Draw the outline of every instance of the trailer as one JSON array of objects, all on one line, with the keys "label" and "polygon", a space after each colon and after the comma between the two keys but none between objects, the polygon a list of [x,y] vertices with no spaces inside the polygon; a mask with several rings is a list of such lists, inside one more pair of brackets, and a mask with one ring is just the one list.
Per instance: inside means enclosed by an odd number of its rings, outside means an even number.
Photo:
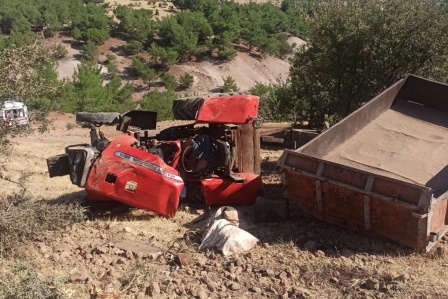
[{"label": "trailer", "polygon": [[282,182],[284,186],[284,197],[295,202],[303,209],[319,219],[351,229],[368,236],[385,238],[421,252],[428,252],[444,235],[448,230],[448,85],[408,75],[313,140],[296,150],[285,150],[278,162],[278,166],[282,173]]}]

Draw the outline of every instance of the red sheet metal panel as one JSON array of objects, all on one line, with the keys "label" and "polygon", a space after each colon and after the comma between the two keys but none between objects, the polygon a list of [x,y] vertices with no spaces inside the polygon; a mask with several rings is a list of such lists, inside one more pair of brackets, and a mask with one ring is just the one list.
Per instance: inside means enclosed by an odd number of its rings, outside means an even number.
[{"label": "red sheet metal panel", "polygon": [[260,176],[252,173],[238,173],[238,175],[245,179],[246,183],[242,184],[240,183],[236,183],[229,179],[218,178],[214,178],[210,180],[202,180],[202,186],[205,199],[207,205],[250,205],[254,204],[259,194],[262,187],[262,181]]},{"label": "red sheet metal panel", "polygon": [[235,95],[231,96],[210,98],[205,99],[202,107],[198,112],[196,119],[197,123],[222,123],[245,124],[252,123],[258,114],[259,100],[259,96],[249,95]]},{"label": "red sheet metal panel", "polygon": [[112,141],[109,147],[104,150],[99,158],[92,167],[86,186],[86,190],[90,199],[95,200],[111,199],[167,216],[174,216],[178,206],[181,191],[184,185],[182,178],[180,178],[178,171],[164,163],[160,157],[151,154],[130,146],[137,141],[133,137],[126,135],[121,135]]}]

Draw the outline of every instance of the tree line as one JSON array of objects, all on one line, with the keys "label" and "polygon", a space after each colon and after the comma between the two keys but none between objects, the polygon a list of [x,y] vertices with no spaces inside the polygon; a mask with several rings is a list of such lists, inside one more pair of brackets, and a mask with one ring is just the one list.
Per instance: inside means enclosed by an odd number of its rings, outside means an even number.
[{"label": "tree line", "polygon": [[130,43],[130,49],[135,53],[149,48],[154,44],[176,54],[174,61],[187,61],[195,54],[217,52],[217,56],[225,59],[232,58],[236,52],[232,44],[242,44],[252,50],[281,57],[290,52],[291,48],[286,42],[288,32],[297,35],[306,35],[306,28],[296,10],[286,5],[280,8],[269,3],[263,4],[252,3],[241,5],[231,1],[203,0],[174,0],[172,4],[182,11],[160,20],[151,9],[134,9],[127,6],[119,5],[112,10],[113,15],[109,15],[110,7],[101,0],[1,0],[0,5],[0,26],[3,36],[0,48],[12,44],[19,45],[29,43],[34,32],[40,31],[47,37],[61,30],[67,29],[73,38],[86,43],[101,44],[112,35],[121,36]]},{"label": "tree line", "polygon": [[[113,9],[102,0],[0,0],[0,50],[16,47],[25,47],[34,43],[36,36],[50,37],[60,31],[71,36],[81,44],[82,62],[75,75],[72,82],[56,82],[54,74],[52,79],[55,83],[59,101],[45,100],[48,96],[42,97],[37,104],[59,103],[56,108],[69,112],[84,110],[96,111],[107,110],[123,110],[129,105],[132,95],[132,86],[122,83],[113,57],[109,54],[106,65],[110,74],[110,80],[106,85],[102,84],[102,75],[96,61],[98,56],[97,47],[113,35],[127,41],[126,51],[133,56],[131,74],[140,77],[149,86],[156,80],[161,80],[168,92],[146,96],[140,106],[150,108],[159,108],[154,102],[154,98],[166,97],[165,102],[169,103],[175,96],[174,92],[190,87],[194,78],[188,74],[177,78],[167,73],[171,65],[204,55],[209,55],[219,59],[233,59],[237,53],[235,46],[246,47],[248,51],[261,55],[274,55],[282,57],[291,52],[292,48],[287,42],[288,34],[306,34],[306,30],[296,9],[285,6],[280,8],[270,4],[254,4],[240,5],[231,1],[203,0],[174,1],[173,5],[179,10],[170,17],[159,19],[155,11],[147,9],[134,9],[120,4]],[[55,49],[54,57],[64,57],[64,48],[60,46]],[[236,86],[226,83],[222,90],[236,90]],[[140,54],[143,52],[149,53],[149,60]]]},{"label": "tree line", "polygon": [[[151,10],[135,10],[120,5],[113,10],[115,21],[107,15],[108,7],[101,1],[62,0],[58,1],[27,0],[23,1],[0,1],[0,26],[4,35],[1,44],[4,50],[0,56],[0,68],[8,66],[6,51],[17,51],[21,47],[34,47],[32,43],[27,46],[14,41],[16,36],[23,35],[19,40],[24,41],[40,27],[50,31],[65,28],[84,45],[83,50],[85,57],[72,82],[61,82],[56,79],[53,68],[27,60],[26,67],[34,69],[36,75],[52,87],[38,96],[30,92],[37,106],[56,102],[64,111],[91,110],[119,110],[127,108],[132,95],[132,87],[121,83],[119,76],[113,76],[105,86],[98,66],[89,59],[89,46],[93,52],[96,47],[112,34],[120,36],[128,42],[128,52],[148,51],[150,60],[138,55],[134,56],[132,69],[149,84],[159,75],[169,92],[148,94],[139,105],[143,108],[165,109],[175,96],[176,86],[191,84],[192,78],[176,78],[164,72],[172,65],[199,55],[213,55],[218,58],[231,59],[237,45],[255,53],[268,53],[281,56],[288,52],[282,46],[288,32],[308,37],[308,43],[294,54],[288,81],[270,85],[257,84],[251,91],[261,96],[261,113],[269,120],[293,120],[308,123],[310,127],[319,128],[324,121],[335,122],[360,106],[388,86],[409,73],[441,81],[448,81],[448,19],[447,0],[353,0],[349,1],[329,0],[285,0],[279,8],[269,4],[253,4],[239,5],[233,2],[218,2],[214,0],[176,0],[172,3],[181,11],[173,16],[158,20]],[[3,98],[19,91],[6,79],[20,80],[20,76],[4,75],[0,80]],[[108,58],[108,68],[113,69],[113,56]],[[20,90],[20,96],[25,96],[27,88]],[[51,17],[51,11],[57,11],[57,17]],[[34,55],[31,49],[26,55]],[[77,14],[71,13],[76,8]]]}]

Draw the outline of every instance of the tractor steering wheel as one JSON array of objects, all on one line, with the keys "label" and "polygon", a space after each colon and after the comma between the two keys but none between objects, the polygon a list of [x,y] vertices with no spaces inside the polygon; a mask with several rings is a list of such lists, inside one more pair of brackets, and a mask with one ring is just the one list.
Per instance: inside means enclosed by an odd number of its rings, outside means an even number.
[{"label": "tractor steering wheel", "polygon": [[193,148],[192,146],[187,146],[189,147],[186,147],[182,154],[181,159],[182,166],[187,173],[189,173],[193,172],[193,169],[188,169],[186,165],[186,161],[188,154],[192,154]]}]

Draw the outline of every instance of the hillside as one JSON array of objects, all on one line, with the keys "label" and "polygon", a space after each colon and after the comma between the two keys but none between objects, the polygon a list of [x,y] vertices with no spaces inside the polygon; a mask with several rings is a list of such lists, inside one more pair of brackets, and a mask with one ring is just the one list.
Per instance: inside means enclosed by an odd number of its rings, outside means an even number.
[{"label": "hillside", "polygon": [[[194,76],[194,85],[182,92],[192,94],[201,94],[205,93],[216,92],[223,83],[223,77],[229,76],[234,78],[239,89],[243,91],[248,90],[253,87],[256,83],[268,84],[280,82],[284,82],[288,76],[290,65],[288,59],[281,59],[271,56],[261,57],[257,55],[252,55],[246,52],[239,52],[235,59],[228,61],[221,61],[207,57],[199,61],[191,61],[186,63],[174,65],[168,72],[173,75],[178,76],[188,73]],[[59,79],[71,79],[77,67],[80,63],[80,52],[79,47],[72,39],[64,37],[55,37],[46,41],[53,44],[61,43],[68,51],[68,55],[58,61],[58,66],[57,71]],[[126,69],[130,67],[132,62],[132,58],[124,53],[122,49],[126,42],[115,38],[111,38],[99,47],[99,60],[104,61],[107,53],[111,53],[117,56],[116,62],[118,67],[123,73],[122,77],[128,82],[131,81],[136,86],[142,86],[143,82],[137,78],[133,78],[126,75]],[[305,42],[301,39],[292,37],[291,42],[300,45]],[[103,66],[103,72],[107,72],[107,68]]]}]

